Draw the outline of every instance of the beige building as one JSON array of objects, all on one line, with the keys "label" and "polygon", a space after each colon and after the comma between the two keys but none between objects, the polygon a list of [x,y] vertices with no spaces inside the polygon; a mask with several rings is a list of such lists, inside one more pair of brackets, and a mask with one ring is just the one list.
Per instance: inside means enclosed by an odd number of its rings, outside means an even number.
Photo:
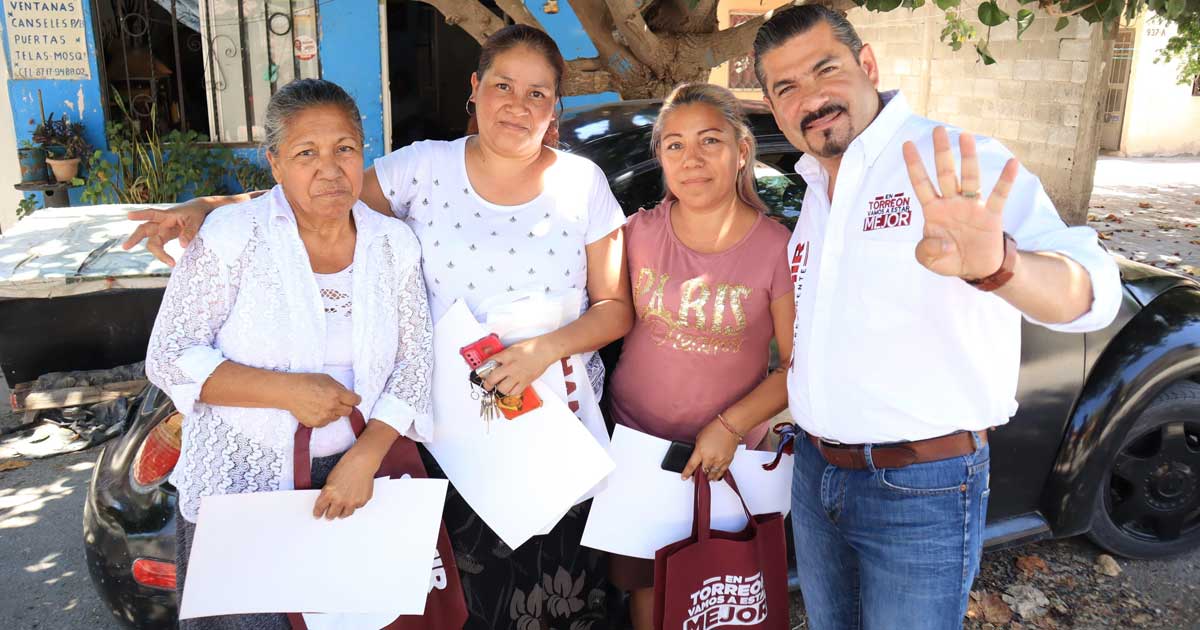
[{"label": "beige building", "polygon": [[1114,45],[1102,113],[1100,144],[1103,151],[1129,156],[1200,154],[1200,77],[1196,77],[1191,85],[1178,84],[1178,63],[1155,63],[1166,42],[1175,32],[1175,25],[1142,16],[1127,28],[1120,29]]},{"label": "beige building", "polygon": [[[990,49],[998,63],[986,66],[979,62],[972,45],[955,52],[938,39],[945,22],[943,13],[931,3],[915,11],[901,10],[878,14],[855,8],[848,15],[865,42],[872,45],[880,62],[882,89],[901,88],[917,113],[999,139],[1014,152],[1024,165],[1038,175],[1068,223],[1084,222],[1098,151],[1099,103],[1105,80],[1104,69],[1111,42],[1103,41],[1099,30],[1076,18],[1064,31],[1054,32],[1055,19],[1041,14],[1017,42],[1015,22],[992,29]],[[714,70],[709,80],[730,87],[745,98],[762,98],[748,58],[739,58]],[[776,0],[723,0],[719,11],[722,27],[786,3]]]}]

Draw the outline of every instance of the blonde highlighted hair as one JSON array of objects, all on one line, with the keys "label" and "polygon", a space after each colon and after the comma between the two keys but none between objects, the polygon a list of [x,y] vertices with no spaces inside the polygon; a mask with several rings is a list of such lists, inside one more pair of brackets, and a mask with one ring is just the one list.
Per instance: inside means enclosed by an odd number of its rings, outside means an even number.
[{"label": "blonde highlighted hair", "polygon": [[[676,109],[691,104],[704,104],[718,111],[734,131],[736,144],[747,142],[748,152],[745,163],[739,170],[736,179],[735,189],[737,197],[748,206],[760,212],[767,213],[769,209],[757,193],[754,166],[756,162],[756,141],[745,116],[739,99],[728,89],[708,83],[685,83],[674,88],[661,107],[652,130],[651,148],[654,155],[658,159],[662,141],[663,121]],[[664,194],[663,203],[676,201],[678,197],[669,189],[664,176]]]}]

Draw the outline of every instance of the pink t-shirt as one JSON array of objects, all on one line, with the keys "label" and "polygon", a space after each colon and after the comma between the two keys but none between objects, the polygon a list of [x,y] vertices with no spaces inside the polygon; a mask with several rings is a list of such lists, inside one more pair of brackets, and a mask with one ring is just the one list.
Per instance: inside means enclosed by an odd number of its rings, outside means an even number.
[{"label": "pink t-shirt", "polygon": [[[775,333],[769,305],[779,297],[791,299],[792,292],[786,250],[790,234],[786,228],[761,214],[747,235],[734,246],[722,252],[707,254],[688,249],[676,236],[670,221],[670,205],[664,204],[631,217],[626,226],[626,249],[636,312],[635,326],[625,339],[621,356],[612,378],[611,407],[616,423],[665,439],[693,442],[701,429],[723,411],[753,390],[767,375],[770,343]],[[747,445],[756,446],[768,429],[765,422],[745,437]]]}]

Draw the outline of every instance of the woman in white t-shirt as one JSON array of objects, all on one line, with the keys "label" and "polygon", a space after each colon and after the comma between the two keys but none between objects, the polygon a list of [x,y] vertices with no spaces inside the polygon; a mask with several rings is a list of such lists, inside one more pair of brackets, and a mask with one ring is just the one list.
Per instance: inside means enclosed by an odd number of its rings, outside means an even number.
[{"label": "woman in white t-shirt", "polygon": [[[586,159],[550,148],[557,143],[556,108],[566,64],[551,37],[534,28],[514,24],[498,31],[484,43],[468,106],[478,133],[452,142],[421,141],[381,158],[366,172],[361,200],[374,210],[404,219],[420,239],[425,280],[435,322],[454,301],[462,299],[481,321],[492,309],[532,295],[579,304],[579,317],[564,326],[516,343],[494,357],[500,365],[487,382],[503,394],[519,393],[555,363],[561,363],[568,379],[569,405],[583,417],[596,418],[604,371],[594,351],[629,332],[633,319],[623,244],[624,215],[599,168]],[[516,550],[509,549],[478,517],[452,488],[444,516],[455,550],[471,615],[466,628],[488,629],[539,627],[609,627],[620,602],[611,601],[604,555],[579,545],[586,518],[586,503],[571,510],[548,535],[533,538]],[[141,211],[129,217],[146,221],[125,245],[149,237],[148,248],[170,263],[161,245],[172,238],[193,234],[210,209],[245,197],[200,198],[170,211]],[[432,476],[441,472],[431,457],[424,458]],[[514,488],[513,492],[537,492],[536,488]]]}]

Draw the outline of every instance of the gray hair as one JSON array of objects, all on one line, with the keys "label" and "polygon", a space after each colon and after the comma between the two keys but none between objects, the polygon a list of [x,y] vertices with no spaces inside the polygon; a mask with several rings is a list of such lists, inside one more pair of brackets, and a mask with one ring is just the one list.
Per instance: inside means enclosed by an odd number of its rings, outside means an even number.
[{"label": "gray hair", "polygon": [[364,134],[360,112],[353,98],[340,86],[327,80],[306,78],[293,81],[280,88],[271,98],[268,104],[263,125],[265,134],[263,145],[266,150],[276,155],[291,119],[300,112],[313,107],[324,106],[332,106],[340,108],[345,114],[356,131],[360,141],[364,139]]},{"label": "gray hair", "polygon": [[863,47],[863,43],[854,28],[844,15],[825,6],[817,4],[806,4],[791,7],[777,12],[761,26],[756,35],[753,47],[755,73],[765,95],[769,94],[767,82],[761,63],[763,56],[794,37],[807,32],[821,22],[828,24],[831,28],[836,39],[849,48],[856,62]]},{"label": "gray hair", "polygon": [[[768,208],[757,193],[754,166],[756,162],[756,141],[743,112],[740,100],[729,89],[708,83],[685,83],[676,87],[665,100],[653,125],[651,137],[651,148],[654,155],[658,159],[661,145],[664,120],[677,108],[693,104],[704,104],[718,111],[735,132],[735,143],[747,142],[749,149],[745,165],[738,172],[735,185],[738,198],[747,205],[761,212],[768,213]],[[664,203],[678,199],[664,181]]]}]

